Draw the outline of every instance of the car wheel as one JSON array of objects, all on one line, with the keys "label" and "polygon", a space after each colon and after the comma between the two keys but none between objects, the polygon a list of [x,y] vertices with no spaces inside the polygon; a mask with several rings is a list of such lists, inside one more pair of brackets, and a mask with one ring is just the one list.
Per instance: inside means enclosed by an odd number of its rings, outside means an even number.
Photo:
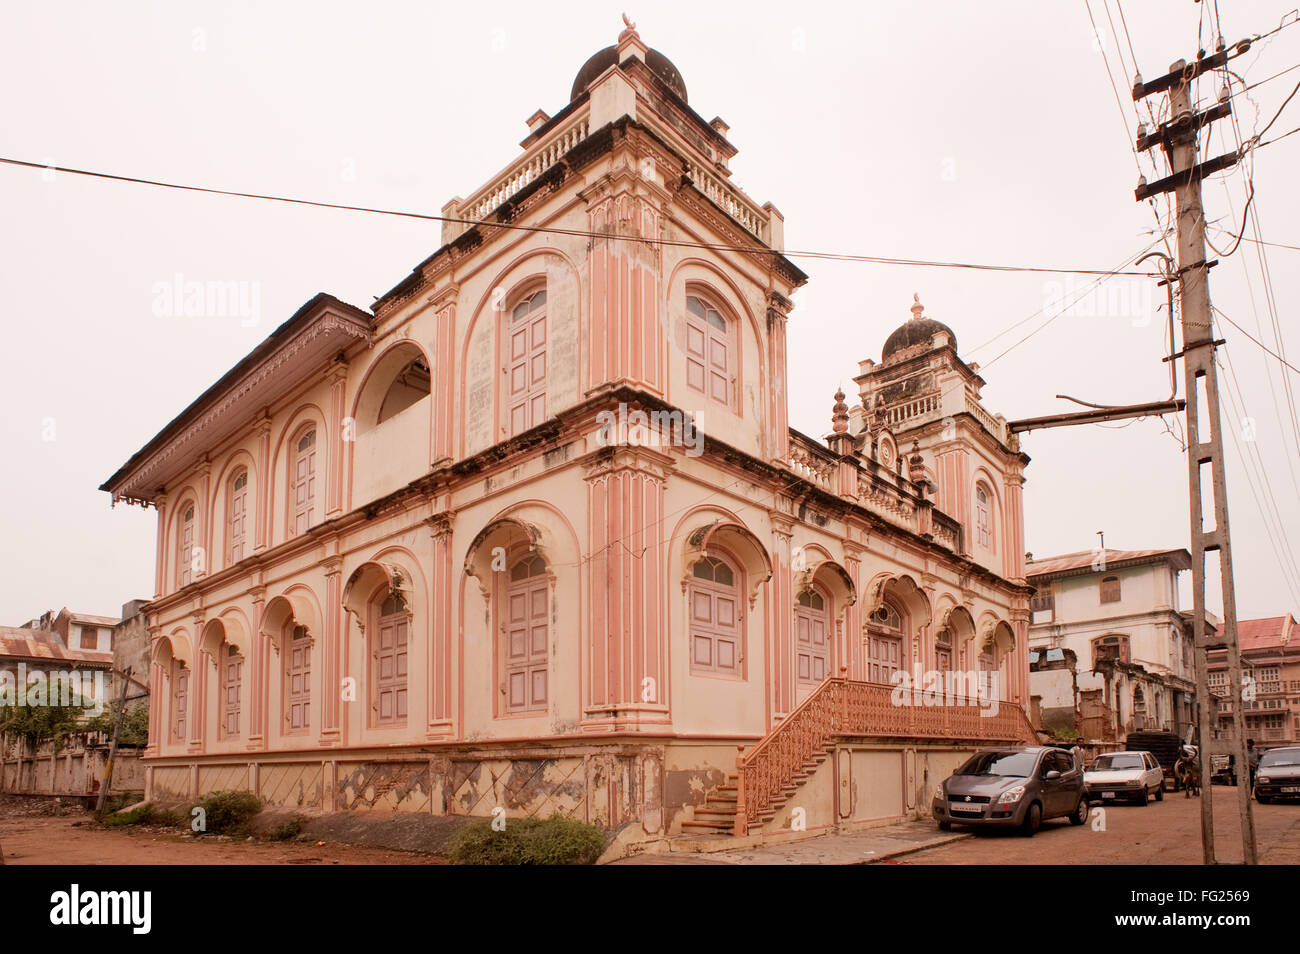
[{"label": "car wheel", "polygon": [[1028,807],[1025,818],[1021,826],[1021,834],[1026,837],[1031,837],[1038,831],[1041,824],[1042,816],[1042,808],[1036,801]]},{"label": "car wheel", "polygon": [[1157,801],[1163,801],[1164,791],[1164,786],[1162,781],[1157,789],[1156,798]]},{"label": "car wheel", "polygon": [[943,831],[951,831],[952,827],[952,823],[949,821],[938,821],[938,828]]},{"label": "car wheel", "polygon": [[1150,796],[1149,790],[1144,786],[1138,799],[1138,804],[1142,806],[1146,806],[1149,804]]},{"label": "car wheel", "polygon": [[1075,811],[1070,817],[1070,823],[1077,826],[1085,824],[1088,819],[1090,812],[1090,807],[1085,795],[1081,795]]},{"label": "car wheel", "polygon": [[1262,804],[1266,804],[1270,802],[1270,797],[1256,794],[1256,799],[1258,803]]}]

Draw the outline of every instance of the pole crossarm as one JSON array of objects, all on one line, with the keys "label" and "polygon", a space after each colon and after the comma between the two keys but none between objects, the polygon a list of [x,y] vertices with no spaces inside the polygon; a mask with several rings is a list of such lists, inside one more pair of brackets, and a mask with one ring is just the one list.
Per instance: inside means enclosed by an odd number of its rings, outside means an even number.
[{"label": "pole crossarm", "polygon": [[1039,429],[1095,423],[1132,418],[1154,416],[1181,411],[1185,406],[1185,400],[1177,399],[1134,405],[1108,407],[1087,411],[1045,416],[1008,422],[1007,426],[1010,432],[1026,432]]}]

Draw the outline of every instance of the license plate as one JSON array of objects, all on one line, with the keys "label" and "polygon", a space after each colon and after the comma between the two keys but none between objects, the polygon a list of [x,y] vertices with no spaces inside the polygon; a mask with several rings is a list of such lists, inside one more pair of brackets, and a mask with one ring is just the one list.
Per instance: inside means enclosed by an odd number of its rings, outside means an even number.
[{"label": "license plate", "polygon": [[1280,789],[1282,793],[1286,793],[1290,794],[1295,793],[1300,793],[1300,786],[1284,786]]},{"label": "license plate", "polygon": [[1103,799],[1114,798],[1116,797],[1116,793],[1112,791],[1101,792],[1101,796]]}]

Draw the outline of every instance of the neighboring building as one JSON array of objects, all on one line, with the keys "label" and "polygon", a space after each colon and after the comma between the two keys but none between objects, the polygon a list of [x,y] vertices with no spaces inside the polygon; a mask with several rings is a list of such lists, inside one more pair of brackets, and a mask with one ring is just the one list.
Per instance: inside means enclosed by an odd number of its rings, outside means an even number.
[{"label": "neighboring building", "polygon": [[[1244,680],[1251,680],[1243,689],[1243,696],[1253,694],[1253,699],[1243,698],[1247,738],[1254,738],[1261,747],[1300,743],[1300,631],[1292,614],[1283,616],[1238,621],[1237,633]],[[1218,698],[1217,719],[1220,738],[1231,739],[1235,737],[1235,721],[1229,696],[1226,650],[1219,649],[1209,653],[1207,678],[1211,692]]]},{"label": "neighboring building", "polygon": [[[785,347],[791,294],[807,277],[783,256],[783,218],[731,184],[726,123],[694,112],[679,72],[630,28],[581,68],[569,103],[553,117],[535,112],[517,159],[468,197],[447,205],[442,247],[365,312],[325,294],[313,298],[131,458],[101,489],[158,511],[156,596],[146,609],[154,638],[148,795],[162,801],[217,789],[250,788],[272,803],[322,810],[369,807],[456,814],[569,814],[611,826],[636,821],[621,837],[648,842],[691,830],[788,830],[798,808],[809,833],[927,812],[932,787],[978,744],[1034,739],[1026,717],[1028,588],[1024,581],[1021,488],[1026,461],[1013,434],[980,404],[977,369],[959,359],[952,330],[923,316],[920,304],[857,378],[865,410],[836,397],[826,443],[788,428]],[[913,668],[996,674],[999,711],[968,698],[899,707],[890,682]]]},{"label": "neighboring building", "polygon": [[114,626],[112,639],[114,668],[112,695],[113,700],[121,698],[122,689],[121,680],[129,679],[130,684],[126,690],[128,707],[147,703],[151,662],[152,637],[148,627],[146,609],[148,601],[141,599],[135,599],[123,605],[121,620]]},{"label": "neighboring building", "polygon": [[68,649],[112,653],[113,628],[120,621],[114,618],[73,612],[64,607],[57,613],[50,611],[38,618],[27,622],[21,628],[42,630],[56,633]]},{"label": "neighboring building", "polygon": [[45,687],[39,696],[50,704],[77,696],[90,703],[102,702],[109,689],[113,658],[111,652],[68,647],[63,635],[58,632],[24,627],[0,627],[0,704],[16,703],[16,698],[9,695],[25,688],[31,691],[39,681]]},{"label": "neighboring building", "polygon": [[1120,740],[1132,731],[1163,730],[1188,735],[1195,723],[1195,681],[1191,614],[1178,609],[1179,573],[1190,568],[1190,554],[1184,549],[1129,551],[1085,551],[1026,562],[1026,577],[1034,587],[1029,632],[1031,694],[1037,698],[1044,731],[1073,730],[1087,739]]}]

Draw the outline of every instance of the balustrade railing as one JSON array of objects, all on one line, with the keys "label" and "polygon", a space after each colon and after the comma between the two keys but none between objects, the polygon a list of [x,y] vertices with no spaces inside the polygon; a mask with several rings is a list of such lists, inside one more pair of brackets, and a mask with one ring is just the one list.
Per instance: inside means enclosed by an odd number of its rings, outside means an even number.
[{"label": "balustrade railing", "polygon": [[[487,185],[472,195],[460,206],[457,217],[472,221],[481,221],[521,190],[536,180],[589,134],[589,120],[585,114],[550,135],[540,143],[532,147],[528,154]],[[457,227],[458,235],[470,226],[462,225]]]},{"label": "balustrade railing", "polygon": [[687,175],[697,190],[726,212],[749,232],[765,244],[768,244],[767,221],[766,213],[741,196],[734,188],[693,160],[687,160]]},{"label": "balustrade railing", "polygon": [[939,395],[933,394],[895,405],[888,409],[888,421],[890,426],[894,427],[914,419],[919,418],[939,410]]},{"label": "balustrade railing", "polygon": [[838,465],[837,459],[828,449],[797,434],[792,433],[790,440],[790,454],[788,463],[792,471],[810,481],[828,489],[832,488],[835,470]]},{"label": "balustrade railing", "polygon": [[996,707],[978,700],[960,698],[947,705],[896,704],[894,686],[832,678],[823,683],[747,753],[737,758],[738,798],[734,833],[743,835],[760,820],[802,768],[838,738],[916,738],[954,741],[1034,743],[1036,736],[1022,708],[1006,701]]}]

